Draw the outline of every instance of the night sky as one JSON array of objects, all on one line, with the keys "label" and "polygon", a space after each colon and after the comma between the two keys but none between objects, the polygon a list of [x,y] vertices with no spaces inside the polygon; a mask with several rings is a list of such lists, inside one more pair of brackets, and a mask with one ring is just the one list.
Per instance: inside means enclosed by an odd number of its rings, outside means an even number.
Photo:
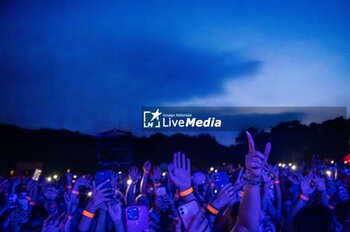
[{"label": "night sky", "polygon": [[85,133],[95,133],[115,128],[128,130],[140,135],[140,111],[142,106],[344,106],[350,107],[350,5],[348,1],[166,1],[55,1],[51,0],[29,1],[9,1],[0,1],[0,123],[13,124],[28,128],[46,128],[78,130]]}]

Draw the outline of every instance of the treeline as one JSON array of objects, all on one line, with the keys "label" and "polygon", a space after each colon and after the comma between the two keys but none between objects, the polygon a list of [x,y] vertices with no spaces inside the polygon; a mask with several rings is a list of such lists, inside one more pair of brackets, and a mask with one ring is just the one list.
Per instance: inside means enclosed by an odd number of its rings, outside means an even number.
[{"label": "treeline", "polygon": [[[97,169],[96,140],[94,136],[66,130],[54,130],[48,129],[30,130],[8,125],[0,125],[0,155],[1,169],[3,170],[15,167],[15,162],[28,161],[42,161],[46,170],[63,170],[68,167],[90,172]],[[313,153],[318,153],[322,158],[342,159],[349,151],[350,119],[338,118],[320,123],[312,123],[308,125],[303,125],[298,121],[294,121],[281,123],[267,130],[260,130],[253,128],[247,128],[255,138],[257,148],[263,149],[265,142],[270,141],[273,147],[270,157],[271,162],[299,162],[303,160],[309,160]],[[227,162],[243,162],[247,147],[245,134],[243,130],[236,139],[236,144],[228,147],[218,143],[214,137],[209,134],[202,134],[195,136],[183,134],[177,134],[169,136],[157,133],[147,137],[132,137],[132,143],[133,159],[136,164],[140,164],[146,160],[150,160],[157,163],[169,162],[174,151],[185,151],[191,158],[194,166],[206,166]]]}]

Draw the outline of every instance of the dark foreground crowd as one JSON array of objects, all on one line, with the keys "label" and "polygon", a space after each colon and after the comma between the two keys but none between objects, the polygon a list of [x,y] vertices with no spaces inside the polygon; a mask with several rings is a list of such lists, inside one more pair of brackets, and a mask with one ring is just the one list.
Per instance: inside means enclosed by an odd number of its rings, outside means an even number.
[{"label": "dark foreground crowd", "polygon": [[279,164],[274,166],[268,163],[268,157],[272,144],[267,144],[263,152],[258,151],[255,147],[253,139],[247,131],[249,148],[244,167],[235,167],[229,164],[203,171],[193,169],[189,158],[181,152],[175,153],[172,162],[166,167],[152,166],[149,161],[145,162],[141,171],[136,167],[131,167],[127,173],[119,171],[107,170],[100,171],[93,175],[87,174],[76,176],[69,172],[62,176],[40,176],[38,170],[34,175],[19,177],[13,173],[10,177],[0,177],[0,231],[43,231],[47,232],[72,231],[126,231],[130,232],[153,231],[233,231],[237,232],[270,231],[350,231],[350,215],[348,194],[349,180],[348,164],[322,161],[315,156],[310,164],[297,166],[290,164]]}]

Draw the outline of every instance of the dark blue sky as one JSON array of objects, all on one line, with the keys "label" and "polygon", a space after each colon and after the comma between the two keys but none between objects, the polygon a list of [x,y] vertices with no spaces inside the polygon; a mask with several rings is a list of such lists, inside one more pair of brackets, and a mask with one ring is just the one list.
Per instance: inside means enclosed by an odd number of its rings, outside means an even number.
[{"label": "dark blue sky", "polygon": [[252,1],[105,1],[101,4],[95,1],[38,1],[32,2],[11,0],[0,2],[0,123],[9,123],[31,128],[65,128],[90,133],[116,128],[124,129],[139,133],[141,106],[169,105],[208,106],[350,106],[349,78],[350,42],[350,6],[346,1]]}]

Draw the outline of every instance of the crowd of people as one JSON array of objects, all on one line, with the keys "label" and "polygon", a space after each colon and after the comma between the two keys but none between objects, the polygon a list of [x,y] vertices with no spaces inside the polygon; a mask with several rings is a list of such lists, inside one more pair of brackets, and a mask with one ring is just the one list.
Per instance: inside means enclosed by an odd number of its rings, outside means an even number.
[{"label": "crowd of people", "polygon": [[291,165],[281,164],[273,165],[267,161],[272,145],[267,143],[263,152],[258,151],[251,136],[247,131],[248,147],[244,166],[227,164],[202,170],[197,170],[191,166],[190,158],[180,152],[175,153],[172,161],[167,167],[152,165],[150,161],[146,161],[141,169],[135,166],[124,172],[117,170],[102,170],[94,174],[82,174],[77,176],[69,171],[59,177],[52,177],[41,175],[39,179],[28,175],[19,178],[14,172],[11,176],[3,176],[0,180],[0,215],[1,231],[43,231],[48,232],[69,231],[126,231],[130,232],[147,231],[233,231],[237,232],[272,231],[350,231],[350,212],[348,195],[350,184],[348,164],[320,160],[315,154],[310,164]]}]

